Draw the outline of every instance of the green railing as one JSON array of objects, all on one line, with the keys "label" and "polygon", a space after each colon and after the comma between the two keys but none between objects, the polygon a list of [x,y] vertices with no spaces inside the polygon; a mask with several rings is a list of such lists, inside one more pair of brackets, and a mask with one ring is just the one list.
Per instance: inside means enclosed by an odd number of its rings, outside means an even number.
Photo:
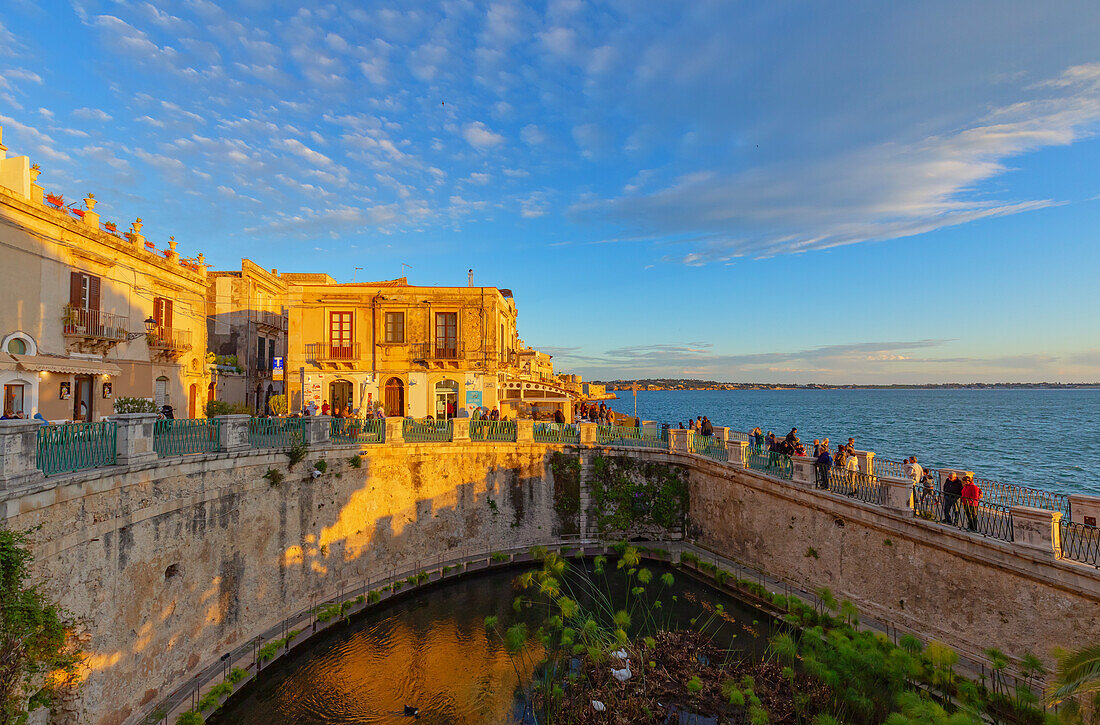
[{"label": "green railing", "polygon": [[366,419],[333,417],[330,424],[330,441],[341,443],[383,443],[385,438],[385,419]]},{"label": "green railing", "polygon": [[513,421],[487,420],[470,420],[469,436],[472,441],[484,441],[515,442],[517,438],[517,423]]},{"label": "green railing", "polygon": [[716,460],[725,462],[728,461],[728,449],[725,442],[712,436],[704,436],[696,434],[691,437],[691,452],[703,455]]},{"label": "green railing", "polygon": [[557,423],[535,423],[533,437],[536,442],[567,444],[579,444],[580,440],[580,436],[579,429],[574,425],[565,425]]},{"label": "green railing", "polygon": [[1069,521],[1062,519],[1060,523],[1060,535],[1062,558],[1088,564],[1100,568],[1100,528]]},{"label": "green railing", "polygon": [[763,452],[747,451],[746,456],[746,466],[751,469],[772,476],[788,480],[793,480],[793,465],[790,456],[781,453],[767,451]]},{"label": "green railing", "polygon": [[[827,478],[826,483],[829,491],[851,497],[864,502],[880,505],[885,505],[885,489],[876,477],[867,475],[856,471],[850,471],[840,468],[832,467],[827,470]],[[815,478],[818,474],[818,470],[815,466]]]},{"label": "green railing", "polygon": [[630,426],[600,425],[597,429],[597,443],[604,445],[609,445],[663,449],[668,449],[668,441],[662,438],[660,431],[639,427]]},{"label": "green railing", "polygon": [[439,420],[427,419],[420,421],[407,417],[403,422],[403,441],[408,442],[449,442],[452,438],[452,424],[450,420]]},{"label": "green railing", "polygon": [[80,470],[116,464],[117,450],[117,426],[115,422],[103,421],[97,422],[40,426],[37,432],[36,449],[36,467],[46,475]]},{"label": "green railing", "polygon": [[248,434],[250,446],[254,448],[279,448],[290,447],[305,443],[304,427],[307,421],[305,418],[251,418],[248,422]]},{"label": "green railing", "polygon": [[154,449],[160,458],[210,452],[218,452],[219,446],[220,419],[168,419],[154,421]]}]

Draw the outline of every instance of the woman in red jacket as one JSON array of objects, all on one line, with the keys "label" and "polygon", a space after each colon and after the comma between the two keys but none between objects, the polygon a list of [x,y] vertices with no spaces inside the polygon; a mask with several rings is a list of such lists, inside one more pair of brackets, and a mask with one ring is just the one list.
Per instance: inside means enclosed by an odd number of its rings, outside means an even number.
[{"label": "woman in red jacket", "polygon": [[967,519],[967,528],[972,531],[976,530],[977,512],[978,504],[982,495],[982,491],[974,482],[972,474],[968,474],[964,477],[964,481],[961,494],[964,512]]}]

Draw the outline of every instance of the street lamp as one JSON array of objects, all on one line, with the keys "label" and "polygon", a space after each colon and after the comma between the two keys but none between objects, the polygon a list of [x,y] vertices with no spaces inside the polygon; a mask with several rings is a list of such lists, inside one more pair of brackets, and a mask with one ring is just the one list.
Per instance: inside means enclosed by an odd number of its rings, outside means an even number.
[{"label": "street lamp", "polygon": [[127,333],[127,341],[131,341],[143,336],[148,335],[153,333],[157,325],[156,320],[151,316],[144,320],[145,332]]}]

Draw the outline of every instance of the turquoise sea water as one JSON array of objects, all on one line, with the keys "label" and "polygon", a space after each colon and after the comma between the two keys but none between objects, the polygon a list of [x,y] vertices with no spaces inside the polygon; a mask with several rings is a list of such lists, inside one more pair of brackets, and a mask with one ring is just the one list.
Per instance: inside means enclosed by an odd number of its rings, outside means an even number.
[{"label": "turquoise sea water", "polygon": [[[975,471],[979,477],[1060,492],[1100,494],[1100,389],[1066,390],[867,390],[639,391],[637,401],[638,414],[644,419],[674,424],[706,414],[715,425],[748,432],[757,425],[783,436],[795,425],[803,442],[828,435],[833,445],[854,435],[857,448],[875,451],[877,455],[899,461],[909,454],[934,467],[957,467]],[[634,414],[634,399],[629,391],[619,391],[620,400],[609,401],[614,411]]]}]

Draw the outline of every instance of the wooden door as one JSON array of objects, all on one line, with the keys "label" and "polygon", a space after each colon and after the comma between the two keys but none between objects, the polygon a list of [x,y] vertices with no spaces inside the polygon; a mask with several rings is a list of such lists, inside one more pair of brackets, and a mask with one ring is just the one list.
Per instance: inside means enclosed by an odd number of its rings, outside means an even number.
[{"label": "wooden door", "polygon": [[403,384],[401,380],[397,378],[392,378],[386,383],[385,390],[385,415],[392,416],[400,417],[404,416]]}]

